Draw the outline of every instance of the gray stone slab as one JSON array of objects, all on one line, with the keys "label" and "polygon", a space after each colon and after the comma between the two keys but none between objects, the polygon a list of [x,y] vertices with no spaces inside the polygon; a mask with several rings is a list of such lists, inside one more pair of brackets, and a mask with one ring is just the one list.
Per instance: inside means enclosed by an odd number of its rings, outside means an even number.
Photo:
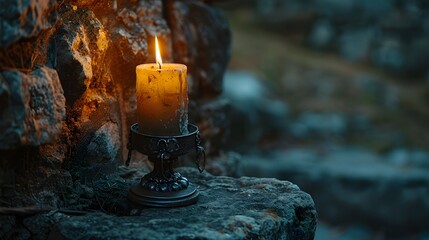
[{"label": "gray stone slab", "polygon": [[179,171],[200,187],[200,197],[198,203],[187,207],[166,209],[156,208],[132,209],[129,216],[119,216],[102,213],[92,213],[81,216],[67,216],[58,223],[50,234],[50,239],[299,239],[303,240],[314,238],[317,220],[317,215],[312,198],[306,193],[290,182],[273,179],[244,177],[240,178],[222,177],[216,177],[207,173],[199,174],[197,170],[190,168],[183,168]]}]

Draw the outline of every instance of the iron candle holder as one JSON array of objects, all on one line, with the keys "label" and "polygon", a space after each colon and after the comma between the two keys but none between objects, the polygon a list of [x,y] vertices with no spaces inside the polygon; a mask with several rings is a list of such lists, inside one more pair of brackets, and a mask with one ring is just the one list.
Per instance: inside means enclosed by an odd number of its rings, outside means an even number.
[{"label": "iron candle holder", "polygon": [[[199,131],[197,126],[192,124],[188,124],[188,129],[189,133],[176,136],[157,136],[140,133],[138,124],[136,123],[131,126],[130,131],[128,147],[128,157],[126,163],[127,167],[131,159],[131,151],[135,150],[148,156],[148,158],[154,165],[153,171],[142,177],[140,183],[130,188],[128,195],[128,199],[134,204],[138,206],[165,207],[176,207],[189,205],[197,202],[199,194],[197,187],[179,173],[173,170],[173,164],[178,161],[178,157],[184,155],[195,149],[197,156],[195,162],[200,172],[204,171],[206,159],[204,149],[201,144]],[[199,166],[201,157],[203,158],[203,167]]]}]

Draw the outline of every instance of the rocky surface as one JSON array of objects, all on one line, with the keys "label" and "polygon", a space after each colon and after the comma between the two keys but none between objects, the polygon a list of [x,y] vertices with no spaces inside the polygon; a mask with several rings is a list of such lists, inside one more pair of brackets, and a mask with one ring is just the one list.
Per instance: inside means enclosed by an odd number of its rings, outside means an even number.
[{"label": "rocky surface", "polygon": [[28,38],[33,37],[50,27],[51,25],[49,20],[50,14],[48,14],[56,4],[54,0],[29,0],[31,1],[19,2],[0,1],[0,14],[2,21],[2,27],[0,30],[0,48],[5,48],[17,41],[23,38]]},{"label": "rocky surface", "polygon": [[[95,16],[93,12],[88,9],[80,8],[75,10],[69,5],[65,5],[59,12],[59,25],[54,34],[50,44],[53,53],[49,60],[57,70],[62,84],[64,88],[64,92],[68,105],[73,106],[76,100],[82,97],[85,91],[91,89],[96,92],[93,86],[97,84],[98,93],[101,93],[110,79],[99,73],[100,69],[106,68],[106,64],[103,62],[108,45],[107,33],[103,26]],[[105,97],[100,94],[99,98]]]},{"label": "rocky surface", "polygon": [[[200,98],[204,92],[204,98],[219,95],[222,90],[222,86],[223,74],[229,61],[230,56],[231,34],[225,17],[221,11],[214,7],[210,6],[198,1],[167,1],[168,21],[171,27],[173,38],[173,47],[175,50],[173,53],[174,60],[178,62],[183,62],[189,66],[188,71],[192,77],[189,80],[189,90],[191,98],[195,96]],[[208,48],[212,49],[204,54],[200,54],[200,49],[205,49]]]},{"label": "rocky surface", "polygon": [[[178,170],[199,186],[200,196],[198,203],[187,207],[167,209],[147,208],[140,210],[130,210],[126,216],[118,216],[101,213],[88,213],[81,216],[63,215],[48,236],[52,239],[86,239],[90,238],[99,239],[109,238],[132,239],[245,239],[253,238],[274,239],[313,239],[316,226],[317,216],[312,199],[309,195],[299,190],[297,186],[289,182],[272,179],[261,179],[245,177],[240,178],[216,177],[206,173],[200,175],[196,169],[183,168]],[[32,229],[31,221],[26,221],[28,229]],[[126,201],[123,195],[117,202]],[[121,190],[127,191],[126,187]]]},{"label": "rocky surface", "polygon": [[10,149],[17,148],[21,146],[39,146],[43,144],[51,142],[59,136],[62,129],[62,121],[65,116],[65,100],[63,95],[63,91],[56,70],[45,67],[39,67],[29,74],[25,74],[18,71],[2,71],[0,77],[0,96],[1,100],[0,107],[0,149]]}]

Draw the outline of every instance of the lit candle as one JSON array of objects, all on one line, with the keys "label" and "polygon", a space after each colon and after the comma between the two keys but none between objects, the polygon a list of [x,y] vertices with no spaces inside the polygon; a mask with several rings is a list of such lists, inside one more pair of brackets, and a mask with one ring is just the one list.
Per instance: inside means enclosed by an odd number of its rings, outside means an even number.
[{"label": "lit candle", "polygon": [[188,123],[188,97],[186,75],[187,69],[186,65],[171,63],[162,63],[162,61],[157,39],[155,36],[156,60],[156,64],[141,64],[136,67],[136,88],[137,110],[137,119],[139,126],[139,133],[161,136],[167,136],[184,134],[188,133],[187,127]]}]

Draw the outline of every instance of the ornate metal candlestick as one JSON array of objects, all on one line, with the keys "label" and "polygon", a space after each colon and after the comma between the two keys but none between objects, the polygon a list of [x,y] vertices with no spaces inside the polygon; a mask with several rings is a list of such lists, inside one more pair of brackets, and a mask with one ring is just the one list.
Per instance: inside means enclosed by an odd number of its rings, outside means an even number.
[{"label": "ornate metal candlestick", "polygon": [[128,199],[133,203],[138,205],[158,207],[175,207],[189,205],[196,202],[199,194],[197,188],[179,173],[173,170],[173,163],[177,161],[179,156],[184,155],[194,149],[197,153],[196,163],[200,172],[204,171],[204,167],[201,168],[199,162],[202,156],[204,161],[204,166],[206,161],[204,149],[201,145],[198,127],[192,124],[188,124],[188,128],[189,134],[174,136],[155,136],[139,133],[139,127],[137,123],[131,126],[130,131],[130,137],[128,146],[129,152],[126,164],[128,167],[131,157],[131,151],[136,150],[143,154],[147,155],[150,161],[154,163],[153,171],[144,176],[141,180],[139,184],[131,187],[128,194]]}]

